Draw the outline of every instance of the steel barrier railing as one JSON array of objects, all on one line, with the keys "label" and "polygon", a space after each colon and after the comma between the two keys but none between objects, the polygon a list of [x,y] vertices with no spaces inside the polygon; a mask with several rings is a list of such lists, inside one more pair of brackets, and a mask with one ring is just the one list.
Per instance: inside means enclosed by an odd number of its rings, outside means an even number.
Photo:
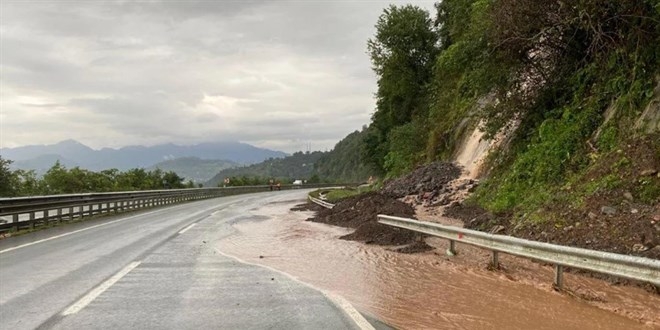
[{"label": "steel barrier railing", "polygon": [[309,200],[314,203],[328,209],[332,209],[334,206],[334,204],[328,202],[317,198],[311,197],[313,196],[308,196]]},{"label": "steel barrier railing", "polygon": [[473,230],[404,218],[382,215],[378,215],[378,222],[383,224],[447,239],[451,242],[447,254],[455,254],[455,242],[460,242],[492,250],[492,265],[498,266],[498,253],[501,252],[554,264],[555,270],[554,286],[561,290],[563,283],[563,267],[570,267],[651,283],[660,287],[660,260],[564,246],[528,240],[502,235],[496,235]]},{"label": "steel barrier railing", "polygon": [[[199,188],[119,192],[71,194],[9,198],[0,198],[0,232],[7,231],[14,231],[27,228],[33,229],[38,226],[47,225],[53,222],[71,221],[88,216],[112,212],[119,212],[210,198],[232,195],[268,191],[272,189],[269,185],[259,186],[231,187],[221,188]],[[306,184],[304,185],[282,185],[280,189],[311,188],[317,188],[333,186],[337,184]]]}]

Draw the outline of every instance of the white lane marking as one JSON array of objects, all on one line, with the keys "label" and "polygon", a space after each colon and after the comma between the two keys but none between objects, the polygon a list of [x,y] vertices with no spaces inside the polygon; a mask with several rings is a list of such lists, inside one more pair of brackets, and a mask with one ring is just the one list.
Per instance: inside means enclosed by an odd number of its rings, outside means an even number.
[{"label": "white lane marking", "polygon": [[131,263],[109,279],[104,282],[100,285],[95,288],[90,292],[84,296],[75,303],[66,309],[61,315],[65,316],[77,313],[99,296],[132,270],[138,266],[142,261],[137,261]]},{"label": "white lane marking", "polygon": [[[85,228],[74,231],[67,233],[39,240],[34,242],[28,243],[5,249],[6,250],[0,250],[0,254],[12,251],[18,249],[48,241],[67,236],[92,229],[132,219],[137,217],[150,215],[161,212],[168,211],[167,209],[161,209],[163,210],[158,210],[140,214],[121,219],[116,220]],[[194,217],[198,215],[203,213],[208,212],[209,209],[205,209],[205,210],[197,212],[188,216],[189,217]]]},{"label": "white lane marking", "polygon": [[365,330],[376,330],[364,317],[361,313],[354,308],[350,302],[343,297],[334,293],[325,291],[321,291],[321,292],[343,310],[357,325],[360,329]]},{"label": "white lane marking", "polygon": [[296,282],[320,292],[339,308],[344,311],[349,318],[362,330],[375,330],[375,328],[344,298],[336,294],[326,291],[306,282],[304,282],[292,275],[269,266],[246,261],[240,258],[223,252],[217,248],[214,248],[215,251],[224,256],[235,260],[241,263],[265,268],[285,276]]},{"label": "white lane marking", "polygon": [[184,233],[196,225],[196,223],[194,223],[190,225],[182,230],[178,232],[178,234],[182,234]]}]

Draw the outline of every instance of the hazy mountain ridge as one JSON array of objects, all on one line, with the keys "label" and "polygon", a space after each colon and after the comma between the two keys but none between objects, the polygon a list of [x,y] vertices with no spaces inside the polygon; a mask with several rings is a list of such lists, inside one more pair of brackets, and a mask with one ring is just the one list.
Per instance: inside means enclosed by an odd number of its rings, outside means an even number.
[{"label": "hazy mountain ridge", "polygon": [[203,183],[210,179],[220,171],[226,169],[238,166],[238,163],[228,160],[205,159],[201,159],[197,157],[183,157],[175,159],[163,161],[147,168],[149,170],[160,169],[164,171],[172,171],[185,178],[185,180],[191,180],[198,183]]},{"label": "hazy mountain ridge", "polygon": [[[83,168],[96,171],[105,169],[114,168],[121,170],[126,170],[131,168],[148,167],[163,161],[185,157],[196,157],[202,159],[228,160],[240,164],[250,164],[260,162],[269,158],[278,158],[287,156],[286,153],[263,148],[259,148],[245,143],[237,142],[224,142],[204,143],[186,146],[171,144],[165,144],[147,147],[143,146],[128,146],[117,149],[107,148],[96,150],[74,140],[67,140],[51,145],[33,145],[14,148],[6,148],[0,149],[0,154],[4,158],[13,160],[16,168],[32,169],[49,168],[58,157]],[[46,155],[53,155],[50,157],[43,157]]]},{"label": "hazy mountain ridge", "polygon": [[217,172],[215,176],[205,183],[205,186],[214,187],[223,181],[224,178],[245,176],[250,177],[269,178],[281,180],[310,179],[315,173],[315,164],[322,156],[327,154],[327,152],[316,151],[308,153],[297,152],[290,156],[274,159],[267,159],[260,163],[253,164],[248,166],[231,168]]}]

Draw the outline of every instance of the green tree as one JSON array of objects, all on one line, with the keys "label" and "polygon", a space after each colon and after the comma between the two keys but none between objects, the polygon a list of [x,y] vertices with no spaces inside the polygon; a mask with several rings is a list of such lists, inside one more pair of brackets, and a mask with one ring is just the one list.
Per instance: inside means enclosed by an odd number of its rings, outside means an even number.
[{"label": "green tree", "polygon": [[181,177],[176,173],[172,171],[168,171],[168,172],[163,173],[162,179],[163,183],[165,186],[165,188],[174,189],[180,189],[185,187],[184,180],[185,179]]},{"label": "green tree", "polygon": [[37,176],[36,172],[33,170],[25,170],[19,169],[14,172],[19,181],[18,185],[19,191],[15,196],[31,196],[44,194],[43,189],[43,183]]},{"label": "green tree", "polygon": [[365,146],[366,155],[365,160],[371,163],[378,170],[383,172],[386,153],[390,151],[388,136],[393,128],[407,123],[416,118],[426,118],[428,113],[428,86],[433,74],[432,68],[438,52],[438,36],[428,12],[414,5],[396,6],[392,5],[384,10],[376,25],[376,35],[367,44],[374,70],[378,76],[377,108],[373,116]]},{"label": "green tree", "polygon": [[17,179],[15,172],[10,169],[11,160],[3,159],[0,155],[0,197],[11,197],[16,196],[19,190]]}]

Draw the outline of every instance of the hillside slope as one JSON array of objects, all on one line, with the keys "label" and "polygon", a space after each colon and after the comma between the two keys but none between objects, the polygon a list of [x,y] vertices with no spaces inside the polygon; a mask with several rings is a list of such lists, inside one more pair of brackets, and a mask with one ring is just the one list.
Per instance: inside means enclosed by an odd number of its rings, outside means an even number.
[{"label": "hillside slope", "polygon": [[[362,162],[388,179],[404,176],[418,166],[438,161],[459,161],[472,179],[479,178],[481,182],[463,206],[479,212],[467,212],[464,218],[472,227],[487,230],[500,225],[510,234],[565,244],[630,253],[657,249],[660,225],[660,90],[660,7],[655,0],[633,1],[591,0],[568,4],[563,1],[503,0],[443,0],[432,13],[413,5],[389,6],[376,23],[376,35],[367,43],[378,80],[377,107],[363,138]],[[475,222],[470,215],[490,214]],[[333,155],[338,159],[347,155]]]},{"label": "hillside slope", "polygon": [[257,178],[266,182],[270,179],[275,179],[285,183],[289,183],[296,179],[305,180],[312,178],[315,164],[324,154],[324,152],[316,151],[304,153],[302,152],[297,152],[290,156],[282,158],[270,158],[260,163],[247,166],[231,168],[220,171],[215,176],[205,183],[205,186],[211,187],[215,187],[222,183],[224,178],[243,177]]}]

